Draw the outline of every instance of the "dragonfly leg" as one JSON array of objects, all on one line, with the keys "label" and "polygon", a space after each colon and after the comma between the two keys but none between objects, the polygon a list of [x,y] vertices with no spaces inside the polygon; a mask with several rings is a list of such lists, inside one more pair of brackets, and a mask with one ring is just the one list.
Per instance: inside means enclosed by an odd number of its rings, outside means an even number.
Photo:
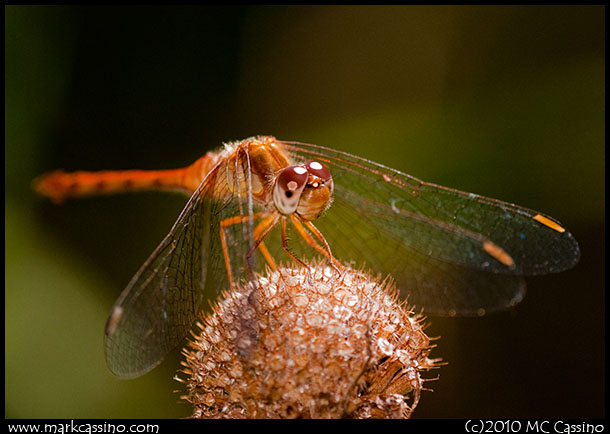
[{"label": "dragonfly leg", "polygon": [[300,264],[307,270],[308,274],[308,280],[310,277],[310,269],[308,265],[293,254],[290,250],[288,246],[288,239],[287,232],[286,219],[284,216],[281,221],[281,226],[282,232],[281,236],[282,240],[282,246],[285,252],[296,262]]},{"label": "dragonfly leg", "polygon": [[[262,222],[258,224],[254,231],[255,241],[246,254],[245,258],[248,271],[253,282],[256,282],[252,266],[250,262],[251,257],[256,249],[259,248],[274,271],[277,269],[275,262],[264,245],[263,240],[277,224],[280,217],[279,213],[273,213],[265,218]],[[248,301],[252,307],[256,309],[260,306],[257,299],[259,286],[259,283],[255,283],[254,288],[248,296]]]},{"label": "dragonfly leg", "polygon": [[[220,222],[220,235],[224,259],[227,271],[230,288],[233,287],[233,279],[231,269],[229,253],[226,238],[225,229],[230,226],[243,223],[251,218],[254,219],[259,219],[264,217],[266,213],[256,213],[251,216],[236,216],[228,218]],[[261,252],[272,269],[276,269],[277,267],[273,259],[262,241],[266,234],[259,238],[261,239],[255,244],[261,251]],[[261,232],[269,223],[268,222],[269,218],[265,218],[254,230],[254,237],[258,240],[257,234]],[[252,253],[257,247],[253,248]],[[249,262],[247,267],[250,267]]]},{"label": "dragonfly leg", "polygon": [[339,261],[332,255],[329,245],[321,232],[309,221],[305,221],[304,223],[322,243],[324,245],[324,249],[317,243],[305,229],[299,220],[293,215],[291,215],[291,220],[295,227],[306,242],[330,260],[331,266],[341,275],[339,268],[341,265]]},{"label": "dragonfly leg", "polygon": [[[254,231],[254,236],[255,240],[259,240],[259,236],[261,241],[258,241],[258,248],[273,271],[277,270],[277,266],[273,258],[264,244],[263,240],[266,236],[268,232],[267,232],[262,235],[260,235],[262,231],[264,231],[273,219],[269,215],[269,217],[258,224]],[[277,222],[271,224],[271,228],[277,224]]]},{"label": "dragonfly leg", "polygon": [[273,270],[277,269],[275,262],[264,245],[263,241],[264,239],[276,225],[280,217],[279,213],[273,213],[264,219],[257,227],[254,231],[255,241],[246,254],[246,263],[251,274],[254,274],[250,263],[250,259],[256,249],[259,248],[270,266]]}]

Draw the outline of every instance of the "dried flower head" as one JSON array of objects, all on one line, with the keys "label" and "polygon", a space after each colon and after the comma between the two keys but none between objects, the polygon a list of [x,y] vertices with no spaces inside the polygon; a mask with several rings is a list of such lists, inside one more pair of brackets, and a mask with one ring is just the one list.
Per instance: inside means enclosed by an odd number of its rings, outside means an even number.
[{"label": "dried flower head", "polygon": [[194,406],[194,418],[408,418],[418,403],[423,382],[420,373],[435,366],[435,360],[429,359],[430,343],[421,326],[421,318],[397,302],[396,289],[386,281],[380,282],[361,272],[345,268],[341,274],[321,263],[313,263],[310,269],[283,269],[258,277],[258,284],[251,283],[225,294],[200,326],[201,331],[184,351],[186,357],[183,382],[188,393],[184,398]]}]

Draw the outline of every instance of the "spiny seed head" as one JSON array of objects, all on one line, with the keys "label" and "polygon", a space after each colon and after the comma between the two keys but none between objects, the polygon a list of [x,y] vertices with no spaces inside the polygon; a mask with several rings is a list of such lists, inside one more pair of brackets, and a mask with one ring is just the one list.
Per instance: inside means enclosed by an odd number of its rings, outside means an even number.
[{"label": "spiny seed head", "polygon": [[386,281],[380,282],[364,273],[347,268],[342,269],[341,275],[323,263],[312,263],[310,268],[280,269],[223,295],[210,315],[202,317],[201,330],[183,352],[186,357],[181,381],[189,392],[183,398],[194,406],[192,418],[408,418],[418,403],[423,382],[420,373],[434,367],[436,360],[429,359],[430,343],[421,326],[421,318],[397,302],[396,289]]}]

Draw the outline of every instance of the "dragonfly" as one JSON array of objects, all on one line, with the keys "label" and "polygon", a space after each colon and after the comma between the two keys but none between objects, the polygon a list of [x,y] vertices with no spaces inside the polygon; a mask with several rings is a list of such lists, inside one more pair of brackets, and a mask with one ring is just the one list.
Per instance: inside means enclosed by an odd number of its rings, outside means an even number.
[{"label": "dragonfly", "polygon": [[542,213],[499,200],[436,185],[366,159],[318,145],[280,140],[270,136],[258,136],[226,144],[216,151],[209,152],[189,166],[174,170],[77,172],[56,171],[39,176],[33,183],[35,190],[58,204],[70,197],[148,190],[180,191],[191,196],[171,230],[127,285],[110,312],[105,329],[105,350],[108,367],[117,377],[134,378],[151,371],[186,337],[208,299],[224,289],[255,279],[255,273],[277,269],[283,262],[307,267],[308,259],[323,257],[335,273],[348,266],[370,269],[381,276],[391,276],[403,298],[426,314],[475,316],[510,308],[521,301],[525,292],[524,276],[561,272],[574,266],[581,255],[576,240],[558,221]]}]

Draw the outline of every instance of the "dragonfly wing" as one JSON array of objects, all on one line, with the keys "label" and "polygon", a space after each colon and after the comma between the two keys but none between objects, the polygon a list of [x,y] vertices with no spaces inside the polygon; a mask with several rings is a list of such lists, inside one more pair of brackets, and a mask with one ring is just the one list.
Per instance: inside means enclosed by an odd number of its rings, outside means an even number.
[{"label": "dragonfly wing", "polygon": [[[373,216],[363,215],[356,206],[337,197],[328,213],[317,221],[316,225],[328,240],[334,255],[344,261],[352,262],[353,266],[369,269],[383,277],[389,275],[394,279],[403,298],[407,299],[409,304],[422,309],[428,314],[472,316],[508,308],[518,303],[524,297],[525,287],[522,276],[494,273],[445,261],[413,249],[385,227]],[[340,229],[336,222],[340,222]]]},{"label": "dragonfly wing", "polygon": [[[229,287],[220,238],[220,223],[223,219],[249,212],[247,202],[233,194],[237,177],[232,174],[244,175],[241,165],[231,166],[230,161],[222,161],[210,173],[191,197],[170,232],[132,279],[115,304],[108,319],[105,339],[107,364],[112,372],[119,377],[132,378],[142,375],[157,366],[169,351],[175,348],[186,336],[200,313],[204,309],[206,299]],[[243,228],[247,225],[234,225],[226,229],[227,243],[231,253],[234,278],[245,277],[244,248],[252,243],[249,232]]]},{"label": "dragonfly wing", "polygon": [[[413,177],[370,161],[342,152],[314,145],[286,143],[288,150],[301,159],[318,159],[330,169],[336,186],[335,193],[336,200],[344,200],[361,210],[361,214],[372,216],[371,221],[383,230],[390,232],[411,248],[444,261],[493,272],[520,275],[542,274],[562,271],[575,265],[579,258],[579,248],[573,236],[552,219],[535,211],[504,202],[424,182]],[[514,267],[502,262],[492,249],[497,246],[514,260]]]},{"label": "dragonfly wing", "polygon": [[315,223],[327,238],[335,255],[342,260],[362,263],[378,272],[391,274],[405,293],[411,294],[409,300],[419,304],[431,312],[468,314],[504,308],[521,299],[524,287],[520,276],[560,271],[572,267],[578,260],[579,250],[575,239],[556,222],[534,211],[507,203],[423,182],[406,174],[349,154],[314,145],[286,142],[286,148],[298,161],[317,160],[326,165],[333,175],[335,187],[334,202],[326,214]]}]

